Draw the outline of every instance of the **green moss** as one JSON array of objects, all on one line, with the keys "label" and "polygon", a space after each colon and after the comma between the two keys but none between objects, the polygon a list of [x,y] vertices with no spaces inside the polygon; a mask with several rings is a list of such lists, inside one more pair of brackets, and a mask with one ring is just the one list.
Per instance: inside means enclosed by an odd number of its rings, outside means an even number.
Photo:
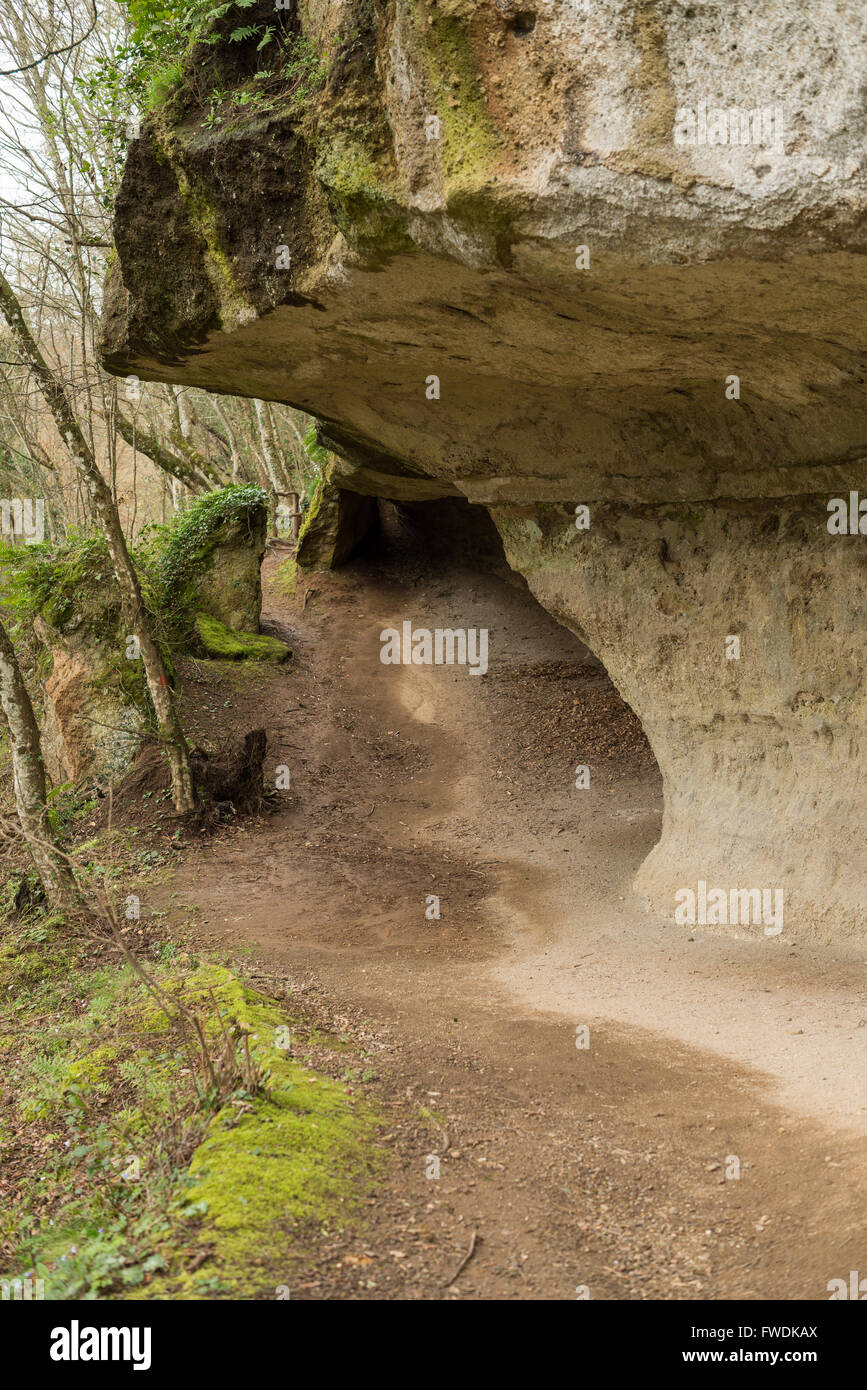
[{"label": "green moss", "polygon": [[34,988],[51,973],[51,961],[45,957],[44,953],[35,949],[23,950],[12,945],[5,945],[0,948],[0,978],[4,983],[4,988],[11,993]]},{"label": "green moss", "polygon": [[[299,569],[312,571],[332,568],[339,523],[339,492],[332,480],[333,466],[329,464],[318,482],[300,530],[295,555],[287,564],[293,566],[295,581]],[[292,577],[288,569],[283,579],[284,593]]]},{"label": "green moss", "polygon": [[[161,970],[160,985],[167,994],[179,997],[186,1006],[194,1009],[211,1008],[212,1004],[235,1017],[240,1009],[246,1009],[244,987],[233,973],[218,964],[197,962],[192,971],[175,965]],[[130,1019],[136,1027],[155,1034],[171,1032],[171,1025],[164,1010],[154,1004],[152,996],[139,992],[134,1001],[128,1001],[127,1006]],[[204,1022],[205,1032],[214,1035],[220,1030],[216,1016],[209,1016]]]},{"label": "green moss", "polygon": [[195,619],[195,629],[204,650],[209,656],[220,659],[235,660],[251,659],[279,664],[291,657],[291,649],[278,640],[264,634],[253,634],[234,632],[216,619],[200,612]]},{"label": "green moss", "polygon": [[296,550],[299,551],[321,524],[323,508],[329,495],[331,469],[327,466],[324,475],[319,478],[300,528]]},{"label": "green moss", "polygon": [[388,202],[389,192],[380,179],[378,169],[363,146],[343,133],[336,136],[322,153],[317,162],[315,172],[318,179],[334,194],[339,198],[348,211],[355,208],[362,212],[376,205],[384,206]]},{"label": "green moss", "polygon": [[119,1057],[119,1049],[115,1046],[107,1044],[98,1047],[85,1056],[70,1063],[66,1070],[66,1077],[71,1084],[95,1085],[104,1079],[108,1065]]},{"label": "green moss", "polygon": [[[214,1120],[210,1134],[191,1160],[188,1204],[202,1214],[196,1233],[198,1239],[214,1243],[221,1286],[228,1292],[248,1297],[270,1284],[270,1289],[289,1278],[303,1250],[292,1238],[295,1228],[332,1221],[344,1225],[357,1218],[360,1197],[374,1171],[370,1150],[374,1121],[366,1107],[350,1104],[343,1087],[325,1077],[310,1077],[306,1067],[276,1063],[269,1096],[255,1101],[251,1112],[238,1120],[236,1111],[228,1109]],[[182,1278],[173,1290],[173,1296],[195,1296],[189,1280]]]},{"label": "green moss", "polygon": [[[16,566],[11,586],[4,597],[19,621],[29,625],[38,617],[61,639],[88,650],[91,657],[89,687],[97,695],[105,693],[134,708],[150,724],[154,719],[142,660],[127,658],[128,630],[112,563],[104,537],[74,537],[54,552],[47,546],[34,547]],[[171,683],[175,678],[169,648],[159,631],[158,598],[147,574],[139,571],[144,601],[156,629],[155,633]],[[42,680],[51,673],[52,659],[49,651],[41,649],[37,667]]]},{"label": "green moss", "polygon": [[[94,971],[88,964],[87,943],[47,924],[10,933],[0,952],[0,1043],[3,1066],[15,1077],[16,1143],[22,1142],[22,1124],[35,1123],[32,1172],[19,1166],[12,1178],[17,1200],[0,1212],[0,1232],[11,1273],[45,1279],[47,1298],[188,1298],[224,1294],[243,1298],[274,1297],[276,1286],[290,1278],[311,1233],[359,1220],[362,1200],[380,1166],[373,1140],[379,1118],[369,1103],[285,1051],[289,1030],[297,1047],[298,1021],[218,964],[197,962],[182,954],[168,965],[152,959],[147,969],[165,993],[195,1011],[209,1040],[245,1033],[264,1084],[253,1094],[240,1088],[222,1105],[200,1088],[196,1099],[189,1055],[161,1009],[129,968],[106,964]],[[7,989],[34,930],[49,969],[39,984],[24,992]],[[205,1268],[190,1275],[191,1247],[208,1253]],[[127,1170],[135,1158],[142,1178]],[[7,1138],[0,1124],[0,1154]]]},{"label": "green moss", "polygon": [[[162,1252],[170,1269],[136,1297],[195,1298],[211,1292],[246,1298],[270,1295],[289,1278],[304,1252],[300,1232],[329,1223],[344,1225],[360,1220],[360,1203],[381,1165],[372,1144],[379,1117],[366,1101],[347,1094],[343,1086],[293,1059],[277,1044],[287,1029],[285,1012],[232,977],[211,967],[208,971],[219,1006],[247,1030],[252,1056],[268,1073],[267,1093],[256,1096],[245,1114],[229,1104],[216,1115],[190,1163],[188,1188],[172,1217],[173,1233]],[[192,1275],[173,1267],[171,1248],[192,1238],[213,1250],[206,1270]]]},{"label": "green moss", "polygon": [[205,270],[217,300],[220,327],[227,332],[255,316],[255,310],[250,304],[237,277],[232,261],[224,249],[218,231],[217,214],[200,181],[192,179],[182,167],[175,165],[175,172],[179,189],[191,223],[202,238],[206,246]]},{"label": "green moss", "polygon": [[[336,224],[351,243],[362,248],[366,257],[373,263],[399,251],[411,252],[416,248],[408,234],[406,212],[398,189],[393,137],[383,100],[382,73],[386,56],[378,47],[384,33],[376,6],[368,0],[359,0],[347,9],[334,37],[329,80],[323,91],[305,105],[301,128],[314,156],[314,180],[325,195],[329,213],[328,241]],[[323,200],[311,197],[311,208]]]},{"label": "green moss", "polygon": [[416,30],[420,46],[427,59],[429,76],[441,127],[441,161],[449,195],[476,189],[488,182],[490,169],[502,152],[502,138],[489,112],[476,58],[466,31],[466,21],[443,13],[438,8],[421,5],[418,13]]},{"label": "green moss", "polygon": [[347,132],[329,126],[328,131],[319,131],[319,152],[314,168],[314,175],[324,190],[335,222],[353,243],[364,242],[373,243],[380,254],[414,249],[405,227],[405,218],[395,199],[381,167],[373,159],[364,144]]},{"label": "green moss", "polygon": [[288,597],[294,597],[296,592],[299,573],[298,564],[294,556],[290,556],[280,566],[272,578],[272,584],[279,592]]},{"label": "green moss", "polygon": [[43,1119],[60,1120],[71,1095],[79,1097],[107,1091],[111,1065],[121,1054],[117,1047],[105,1044],[69,1062],[65,1051],[56,1053],[50,1048],[33,1056],[28,1086],[20,1097],[20,1112],[23,1120]]},{"label": "green moss", "polygon": [[702,514],[685,505],[667,511],[663,514],[664,520],[674,521],[690,530],[693,535],[698,535],[703,519]]},{"label": "green moss", "polygon": [[182,642],[192,633],[195,616],[200,610],[198,590],[205,573],[210,567],[215,549],[234,539],[252,543],[263,527],[267,511],[267,493],[259,486],[245,485],[219,489],[200,498],[185,512],[177,515],[167,526],[152,526],[146,529],[136,557],[149,577],[156,602],[174,640]]},{"label": "green moss", "polygon": [[34,547],[30,552],[22,552],[22,558],[17,567],[7,602],[19,612],[33,616],[37,614],[60,633],[83,625],[97,638],[109,636],[117,629],[121,606],[106,542],[103,537],[73,537],[54,553],[48,546]]}]

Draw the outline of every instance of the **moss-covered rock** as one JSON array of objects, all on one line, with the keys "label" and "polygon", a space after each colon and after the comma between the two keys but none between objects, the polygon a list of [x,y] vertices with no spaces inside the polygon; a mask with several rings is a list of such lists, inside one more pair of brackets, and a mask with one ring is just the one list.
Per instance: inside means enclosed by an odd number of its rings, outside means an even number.
[{"label": "moss-covered rock", "polygon": [[[54,554],[43,546],[18,561],[4,597],[32,629],[41,647],[40,672],[45,684],[43,750],[48,775],[56,783],[89,777],[99,782],[113,782],[127,771],[154,719],[140,652],[124,618],[120,595],[105,542],[99,537],[75,540]],[[171,652],[190,649],[225,658],[282,661],[291,653],[282,643],[258,633],[261,604],[260,568],[265,549],[268,495],[258,487],[230,487],[206,495],[166,527],[152,527],[134,553],[145,602],[170,680],[175,681]]]},{"label": "moss-covered rock", "polygon": [[291,649],[277,639],[264,634],[255,634],[234,632],[216,619],[200,612],[195,618],[195,627],[201,646],[207,655],[216,659],[235,660],[251,659],[279,664],[291,657]]},{"label": "moss-covered rock", "polygon": [[[267,1073],[267,1088],[251,1098],[242,1110],[229,1102],[213,1119],[189,1166],[189,1181],[182,1201],[170,1214],[172,1232],[160,1247],[166,1271],[132,1297],[196,1299],[205,1296],[274,1297],[282,1284],[291,1289],[291,1277],[304,1252],[297,1232],[334,1221],[343,1226],[360,1220],[361,1201],[382,1163],[373,1143],[378,1118],[371,1105],[322,1073],[316,1073],[289,1053],[286,1042],[289,1029],[284,1009],[248,988],[226,970],[205,965],[184,987],[184,998],[194,1007],[197,995],[246,1032],[252,1057]],[[190,1274],[176,1252],[188,1248],[190,1239],[212,1252],[205,1267]],[[155,1017],[148,1026],[160,1026]]]},{"label": "moss-covered rock", "polygon": [[[275,1297],[312,1253],[304,1237],[326,1225],[337,1228],[357,1222],[384,1157],[374,1143],[379,1117],[372,1103],[296,1054],[299,1039],[312,1038],[305,1023],[216,963],[167,952],[149,961],[147,970],[174,1018],[179,1004],[194,1012],[210,1055],[234,1047],[237,1061],[248,1049],[257,1084],[239,1072],[235,1088],[214,1094],[179,1041],[176,1026],[133,970],[121,963],[92,963],[88,940],[70,935],[68,924],[46,919],[38,929],[38,949],[32,949],[34,932],[19,921],[0,944],[0,1062],[15,1079],[8,1117],[17,1146],[28,1145],[31,1162],[19,1163],[11,1177],[13,1197],[0,1212],[0,1235],[10,1275],[43,1279],[47,1299]],[[20,958],[31,955],[40,959],[39,974],[28,970],[23,988]],[[343,1043],[317,1035],[317,1044],[338,1053]],[[0,1144],[10,1136],[3,1119]]]},{"label": "moss-covered rock", "polygon": [[[41,552],[29,558],[17,577],[19,600],[24,593],[34,633],[42,647],[40,664],[44,680],[43,754],[48,775],[56,783],[88,777],[107,782],[124,773],[152,719],[142,660],[127,626],[106,545],[101,538],[76,541],[52,556]],[[167,648],[163,655],[171,677],[172,666]]]},{"label": "moss-covered rock", "polygon": [[284,644],[259,632],[262,595],[260,571],[266,543],[267,495],[259,486],[228,487],[200,498],[166,528],[155,528],[147,544],[147,562],[161,609],[175,642],[186,649],[215,658],[238,660],[246,658],[281,663],[292,653]]},{"label": "moss-covered rock", "polygon": [[258,634],[262,597],[260,571],[266,545],[267,495],[257,486],[223,488],[198,499],[188,511],[178,516],[168,528],[155,530],[150,542],[150,562],[160,604],[177,636],[183,639],[193,627],[197,614],[204,613],[237,633]]}]

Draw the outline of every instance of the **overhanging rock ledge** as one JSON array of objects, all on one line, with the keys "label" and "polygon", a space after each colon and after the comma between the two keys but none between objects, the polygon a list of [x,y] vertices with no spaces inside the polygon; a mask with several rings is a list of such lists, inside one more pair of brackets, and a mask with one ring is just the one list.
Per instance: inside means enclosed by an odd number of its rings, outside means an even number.
[{"label": "overhanging rock ledge", "polygon": [[[664,777],[664,833],[636,881],[656,909],[672,916],[676,889],[705,881],[728,888],[783,887],[789,936],[861,942],[867,937],[864,644],[867,536],[828,532],[828,499],[867,493],[865,70],[867,14],[860,4],[642,3],[540,4],[304,0],[280,22],[331,56],[328,79],[300,102],[291,91],[266,114],[213,128],[204,124],[208,80],[243,88],[257,62],[250,45],[226,44],[194,54],[199,80],[154,114],[131,149],[115,216],[117,259],[107,281],[103,359],[110,372],[287,402],[319,417],[344,489],[401,500],[458,495],[489,507],[511,561],[544,605],[593,647],[644,724]],[[778,111],[772,144],[747,125],[748,143],[683,143],[690,112]],[[273,5],[260,4],[245,22],[274,21]],[[574,527],[576,504],[590,506],[589,530]],[[740,636],[740,660],[726,660],[726,637]]]}]

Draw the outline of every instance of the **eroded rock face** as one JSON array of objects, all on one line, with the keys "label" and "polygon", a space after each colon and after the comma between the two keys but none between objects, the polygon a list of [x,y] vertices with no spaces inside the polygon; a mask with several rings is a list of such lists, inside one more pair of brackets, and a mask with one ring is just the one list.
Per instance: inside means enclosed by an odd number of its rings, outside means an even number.
[{"label": "eroded rock face", "polygon": [[[289,402],[321,419],[323,441],[341,456],[334,481],[354,493],[413,501],[457,495],[490,507],[511,557],[542,601],[596,650],[644,722],[666,780],[665,834],[639,877],[654,904],[671,915],[675,889],[701,878],[727,886],[784,886],[789,929],[855,936],[867,930],[862,781],[857,763],[864,717],[862,636],[866,537],[828,534],[827,499],[867,489],[864,83],[867,12],[858,4],[631,4],[373,3],[310,0],[294,22],[308,40],[334,53],[327,82],[299,105],[288,91],[269,115],[208,129],[196,96],[183,95],[151,122],[131,152],[115,221],[118,261],[107,291],[105,361],[111,371]],[[220,83],[250,84],[252,53],[220,51]],[[577,504],[590,506],[591,529],[579,534],[569,521]],[[741,636],[741,659],[726,659],[726,636]],[[199,91],[207,92],[212,57],[199,61]]]},{"label": "eroded rock face", "polygon": [[108,784],[124,774],[139,748],[147,723],[144,687],[130,663],[127,671],[122,668],[124,635],[119,628],[115,642],[106,640],[86,624],[61,632],[37,617],[34,630],[51,658],[51,670],[44,685],[44,721],[41,744],[47,773],[54,785],[86,779]]},{"label": "eroded rock face", "polygon": [[267,513],[264,505],[249,509],[221,525],[211,539],[206,553],[195,573],[195,605],[197,609],[235,632],[258,634],[262,600],[261,579],[261,565],[266,547]]},{"label": "eroded rock face", "polygon": [[340,488],[333,480],[333,465],[329,465],[316,490],[301,531],[295,557],[299,567],[306,570],[331,569],[345,563],[353,555],[376,521],[376,504],[373,498]]},{"label": "eroded rock face", "polygon": [[610,504],[592,510],[590,529],[579,532],[564,508],[493,510],[511,564],[525,574],[538,600],[598,653],[617,687],[641,719],[664,778],[663,837],[641,869],[636,885],[664,915],[672,916],[677,888],[697,888],[698,880],[723,888],[784,888],[786,922],[792,927],[810,922],[826,936],[857,934],[863,921],[864,826],[867,821],[867,785],[863,773],[865,713],[864,614],[867,610],[867,563],[857,557],[861,538],[831,536],[809,504],[699,503],[627,510]]}]

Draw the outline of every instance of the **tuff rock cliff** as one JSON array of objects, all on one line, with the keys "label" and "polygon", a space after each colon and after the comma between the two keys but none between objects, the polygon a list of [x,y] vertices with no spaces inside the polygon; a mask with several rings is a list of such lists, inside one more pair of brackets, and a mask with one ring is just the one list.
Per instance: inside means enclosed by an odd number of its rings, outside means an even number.
[{"label": "tuff rock cliff", "polygon": [[[511,564],[525,575],[541,603],[592,646],[643,723],[665,779],[664,829],[636,884],[669,917],[676,889],[702,880],[727,887],[784,887],[789,928],[860,939],[867,927],[864,644],[867,535],[830,533],[828,500],[867,494],[865,62],[867,13],[856,0],[675,3],[427,0],[302,0],[288,11],[263,3],[245,22],[278,23],[289,42],[328,56],[328,77],[301,83],[293,67],[271,103],[222,100],[225,119],[209,123],[213,93],[253,91],[257,42],[204,46],[192,55],[191,78],[148,122],[131,150],[115,219],[117,258],[107,283],[104,360],[111,372],[288,402],[318,417],[323,442],[340,457],[332,479],[343,491],[411,501],[458,495],[490,508]],[[740,659],[726,659],[728,637],[740,637]],[[589,507],[589,527],[575,527],[577,505]]]}]

